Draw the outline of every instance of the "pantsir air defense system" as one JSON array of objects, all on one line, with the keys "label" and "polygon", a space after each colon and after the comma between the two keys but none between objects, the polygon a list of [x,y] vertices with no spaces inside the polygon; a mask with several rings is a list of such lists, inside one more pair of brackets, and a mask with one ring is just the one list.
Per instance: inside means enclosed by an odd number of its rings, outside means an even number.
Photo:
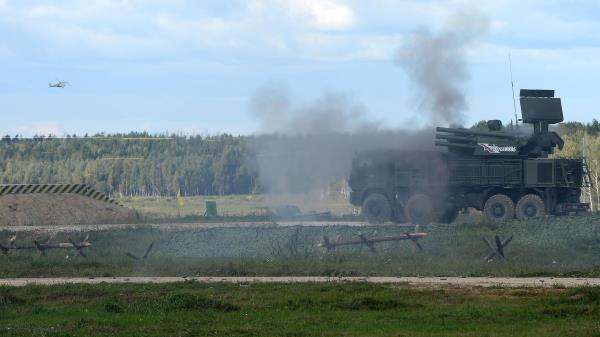
[{"label": "pantsir air defense system", "polygon": [[459,128],[436,128],[435,144],[441,150],[428,152],[378,150],[360,153],[354,158],[349,181],[351,190],[350,203],[361,207],[365,219],[372,223],[380,223],[388,221],[424,224],[432,222],[452,222],[462,209],[473,208],[483,211],[486,217],[493,221],[502,221],[514,218],[525,219],[550,214],[557,215],[585,211],[589,208],[589,204],[580,202],[581,188],[587,184],[585,165],[582,158],[549,158],[556,147],[562,149],[564,142],[557,133],[549,130],[549,125],[564,121],[560,98],[554,97],[554,90],[534,90],[522,89],[519,94],[523,122],[533,126],[533,133],[523,134],[522,129],[503,129],[500,120],[487,121],[488,131]]}]

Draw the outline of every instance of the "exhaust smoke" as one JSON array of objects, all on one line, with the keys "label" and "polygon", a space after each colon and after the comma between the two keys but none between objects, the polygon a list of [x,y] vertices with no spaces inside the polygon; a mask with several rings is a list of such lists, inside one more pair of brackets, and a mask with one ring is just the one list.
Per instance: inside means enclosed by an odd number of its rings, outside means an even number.
[{"label": "exhaust smoke", "polygon": [[491,21],[482,13],[474,11],[454,13],[450,16],[439,33],[435,34],[426,29],[413,33],[405,44],[399,49],[396,61],[403,68],[414,87],[419,110],[428,115],[431,123],[436,124],[463,124],[465,120],[465,112],[468,107],[465,97],[464,86],[470,77],[467,65],[467,53],[470,47],[478,41],[487,31]]},{"label": "exhaust smoke", "polygon": [[350,133],[380,130],[380,124],[368,120],[366,116],[366,107],[353,101],[345,95],[332,93],[326,93],[312,102],[304,103],[292,102],[291,95],[288,88],[281,84],[272,84],[259,89],[251,100],[251,111],[258,120],[263,133],[276,133],[290,135],[309,135],[333,133]]},{"label": "exhaust smoke", "polygon": [[[432,128],[417,129],[390,127],[367,119],[367,108],[344,95],[328,93],[312,101],[300,103],[294,100],[285,85],[277,83],[259,89],[251,100],[249,109],[259,122],[261,135],[256,136],[253,143],[256,160],[255,164],[262,185],[268,192],[285,193],[324,191],[330,183],[347,179],[351,168],[352,158],[359,152],[377,149],[388,150],[403,150],[430,151],[434,149],[434,133]],[[489,19],[479,12],[461,12],[451,16],[439,34],[433,34],[425,30],[412,34],[405,45],[400,48],[396,61],[406,72],[416,90],[419,110],[427,114],[433,125],[463,123],[467,106],[464,93],[464,84],[469,78],[466,55],[468,50],[488,29]]]},{"label": "exhaust smoke", "polygon": [[254,137],[253,150],[256,155],[256,165],[262,186],[272,193],[289,193],[322,192],[333,182],[345,181],[348,177],[351,167],[351,162],[356,153],[372,149],[433,148],[433,130],[405,130],[385,128],[379,123],[367,120],[365,107],[340,94],[326,94],[308,103],[299,103],[293,100],[288,90],[271,85],[258,90],[251,102],[251,111],[259,122],[262,134]]}]

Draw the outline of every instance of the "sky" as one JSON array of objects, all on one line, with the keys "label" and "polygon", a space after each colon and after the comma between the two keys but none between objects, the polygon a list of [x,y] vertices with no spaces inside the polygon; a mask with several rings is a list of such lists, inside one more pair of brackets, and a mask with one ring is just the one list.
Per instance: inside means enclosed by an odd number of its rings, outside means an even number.
[{"label": "sky", "polygon": [[[424,31],[435,33],[442,30],[449,17],[459,11],[477,11],[489,18],[489,29],[465,48],[468,76],[461,85],[467,104],[464,121],[467,125],[483,119],[509,120],[514,116],[508,57],[510,53],[515,88],[553,88],[562,99],[566,120],[590,121],[600,117],[597,100],[600,78],[600,0],[555,1],[551,0],[437,1],[347,0],[249,0],[245,1],[139,0],[56,0],[52,1],[0,0],[0,99],[1,113],[0,134],[22,135],[47,134],[61,135],[109,132],[147,131],[153,133],[174,132],[186,134],[249,134],[262,131],[249,102],[265,86],[283,86],[297,105],[309,104],[325,94],[341,95],[364,107],[366,118],[389,127],[418,127],[431,123],[419,108],[416,88],[396,59],[412,33]],[[72,85],[63,89],[49,88],[48,82],[67,81]]]}]

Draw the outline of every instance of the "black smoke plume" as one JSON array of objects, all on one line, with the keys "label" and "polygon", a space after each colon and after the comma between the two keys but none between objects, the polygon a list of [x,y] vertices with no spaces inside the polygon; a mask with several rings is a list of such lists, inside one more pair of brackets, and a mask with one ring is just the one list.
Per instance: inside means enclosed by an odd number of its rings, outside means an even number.
[{"label": "black smoke plume", "polygon": [[278,83],[262,87],[255,94],[251,101],[251,110],[258,120],[262,132],[292,135],[324,134],[333,133],[350,133],[376,131],[380,129],[380,123],[369,121],[366,116],[366,107],[353,101],[348,97],[341,94],[327,93],[311,102],[304,103],[292,102],[290,91],[284,84]]},{"label": "black smoke plume", "polygon": [[[273,84],[259,89],[251,101],[250,108],[259,123],[262,134],[254,138],[257,168],[262,185],[270,192],[303,192],[319,190],[323,191],[331,182],[345,180],[350,172],[352,159],[358,152],[377,149],[390,150],[413,150],[428,151],[433,150],[434,133],[431,128],[422,129],[396,128],[368,120],[364,106],[355,102],[348,96],[337,94],[326,94],[312,101],[301,103],[293,99],[285,85]],[[424,30],[413,34],[399,52],[397,61],[405,70],[417,90],[420,110],[426,112],[432,124],[462,124],[467,106],[463,92],[465,83],[469,78],[466,60],[466,52],[488,28],[489,21],[484,15],[474,12],[453,14],[438,35]]]},{"label": "black smoke plume", "polygon": [[436,34],[424,29],[412,34],[400,49],[397,56],[397,63],[403,68],[414,87],[419,109],[428,115],[433,124],[463,124],[465,120],[465,112],[468,107],[465,99],[464,86],[470,77],[467,65],[467,53],[470,47],[478,41],[480,37],[487,32],[490,21],[484,14],[475,11],[455,13],[449,17],[442,29]]},{"label": "black smoke plume", "polygon": [[377,149],[432,148],[433,134],[432,130],[402,130],[383,127],[380,123],[369,121],[366,117],[366,108],[344,95],[336,94],[326,94],[310,102],[302,103],[293,100],[288,90],[281,86],[270,85],[257,91],[251,102],[251,110],[259,122],[262,134],[254,137],[253,145],[260,182],[268,192],[287,193],[324,191],[330,183],[347,179],[350,172],[352,159],[356,153],[367,150]]}]

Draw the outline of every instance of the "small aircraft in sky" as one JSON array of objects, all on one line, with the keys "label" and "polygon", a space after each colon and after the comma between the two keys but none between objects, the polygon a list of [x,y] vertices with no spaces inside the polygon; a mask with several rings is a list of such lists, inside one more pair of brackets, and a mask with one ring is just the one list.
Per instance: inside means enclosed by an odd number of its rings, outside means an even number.
[{"label": "small aircraft in sky", "polygon": [[66,86],[70,86],[70,83],[65,81],[57,81],[55,82],[50,82],[49,85],[50,88],[65,88]]}]

